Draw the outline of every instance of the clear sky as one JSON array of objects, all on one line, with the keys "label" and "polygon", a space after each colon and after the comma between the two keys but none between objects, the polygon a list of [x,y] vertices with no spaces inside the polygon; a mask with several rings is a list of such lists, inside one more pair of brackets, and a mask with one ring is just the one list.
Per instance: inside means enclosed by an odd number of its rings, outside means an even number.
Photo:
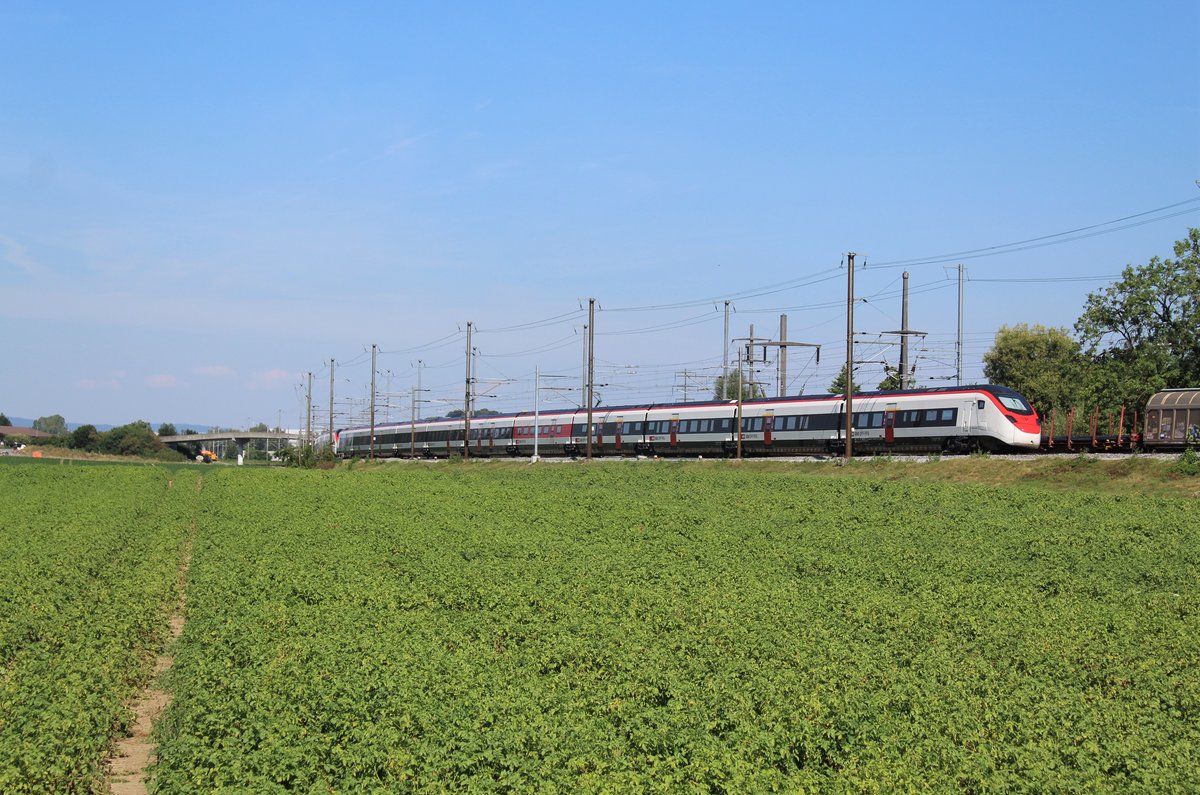
[{"label": "clear sky", "polygon": [[[997,327],[1022,322],[1070,327],[1088,295],[1200,226],[1200,3],[1185,2],[829,3],[298,3],[67,3],[0,0],[0,410],[14,416],[64,415],[69,422],[300,423],[305,373],[313,372],[317,426],[327,423],[330,359],[336,359],[336,425],[360,419],[370,390],[369,348],[377,343],[380,413],[407,418],[418,360],[423,360],[423,414],[441,413],[463,402],[465,322],[475,323],[481,408],[531,408],[535,365],[559,388],[579,388],[587,297],[597,298],[596,383],[605,403],[700,397],[722,365],[723,299],[734,298],[731,337],[776,336],[780,312],[788,313],[789,339],[822,344],[820,365],[806,348],[790,354],[788,393],[824,391],[845,360],[845,252],[858,251],[858,360],[896,361],[896,345],[877,333],[900,328],[900,261],[910,260],[910,327],[930,334],[912,347],[920,383],[939,385],[954,377],[958,261],[966,265],[964,377],[974,382]],[[1175,208],[980,257],[955,254],[1095,226],[1171,205]],[[572,405],[579,392],[546,390],[541,405]],[[866,363],[855,379],[871,388],[883,377],[882,365]]]}]

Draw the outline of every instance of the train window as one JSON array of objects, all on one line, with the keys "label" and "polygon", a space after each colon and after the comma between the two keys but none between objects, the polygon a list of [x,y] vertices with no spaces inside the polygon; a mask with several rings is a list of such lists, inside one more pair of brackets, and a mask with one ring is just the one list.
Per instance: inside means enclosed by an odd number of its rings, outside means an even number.
[{"label": "train window", "polygon": [[980,398],[977,402],[977,410],[984,410],[986,406],[986,402]]},{"label": "train window", "polygon": [[930,423],[935,423],[938,418],[938,410],[926,410],[924,417],[924,421]]},{"label": "train window", "polygon": [[871,412],[871,427],[875,428],[879,428],[883,426],[883,412]]},{"label": "train window", "polygon": [[1033,413],[1032,409],[1024,399],[1017,395],[1013,395],[997,394],[996,397],[1002,406],[1016,413],[1023,414],[1029,414]]},{"label": "train window", "polygon": [[941,412],[941,420],[943,424],[954,424],[956,411],[955,409],[943,409]]}]

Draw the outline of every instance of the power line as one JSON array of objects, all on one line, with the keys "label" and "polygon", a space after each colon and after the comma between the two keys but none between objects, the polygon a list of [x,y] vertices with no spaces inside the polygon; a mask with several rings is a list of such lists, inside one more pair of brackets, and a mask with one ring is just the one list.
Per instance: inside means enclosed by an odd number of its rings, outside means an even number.
[{"label": "power line", "polygon": [[[1200,210],[1200,207],[1193,207],[1148,219],[1143,217],[1200,202],[1200,198],[1194,198],[1177,203],[1112,220],[1065,231],[992,246],[924,257],[872,263],[870,267],[875,269],[914,265],[935,264],[966,259],[972,259],[1026,250],[1093,237],[1173,218]],[[1145,219],[1127,224],[1123,222],[1140,218]]]}]

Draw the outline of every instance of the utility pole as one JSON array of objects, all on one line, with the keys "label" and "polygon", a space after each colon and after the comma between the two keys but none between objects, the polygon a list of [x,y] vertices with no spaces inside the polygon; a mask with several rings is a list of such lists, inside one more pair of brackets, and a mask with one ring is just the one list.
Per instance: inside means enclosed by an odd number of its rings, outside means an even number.
[{"label": "utility pole", "polygon": [[376,433],[375,431],[376,415],[376,367],[377,345],[372,343],[371,374],[370,417],[370,436],[369,461],[374,459]]},{"label": "utility pole", "polygon": [[[689,376],[692,374],[685,368],[680,374],[682,377],[682,402],[686,403],[688,399]],[[674,399],[674,392],[672,392],[672,399]]]},{"label": "utility pole", "polygon": [[[752,338],[748,340],[747,349],[754,347],[762,347],[764,350],[764,361],[766,358],[766,348],[771,347],[778,348],[781,356],[785,354],[788,347],[809,347],[816,348],[816,362],[819,366],[820,349],[821,345],[816,343],[794,342],[784,340],[776,341],[766,340],[757,342],[757,338]],[[753,357],[748,355],[748,359]]]},{"label": "utility pole", "polygon": [[910,336],[925,336],[926,332],[911,330],[908,325],[908,285],[909,273],[904,271],[903,276],[902,303],[902,328],[896,331],[881,332],[884,334],[901,336],[901,349],[899,365],[900,389],[905,390],[911,387],[908,360],[908,340]]},{"label": "utility pole", "polygon": [[727,300],[724,303],[724,326],[723,345],[722,390],[723,394],[719,396],[722,399],[727,399],[727,385],[729,372],[728,363],[729,331],[729,320],[731,301]]},{"label": "utility pole", "polygon": [[332,453],[334,442],[333,434],[334,426],[334,392],[335,360],[331,358],[330,363],[330,385],[329,408],[329,444]]},{"label": "utility pole", "polygon": [[854,304],[854,265],[855,253],[850,251],[847,255],[847,323],[845,379],[845,461],[849,462],[852,458],[853,430],[852,426],[853,412],[852,406],[854,389],[853,378],[853,364],[854,360],[853,349],[854,320],[853,316]]},{"label": "utility pole", "polygon": [[466,325],[466,367],[464,413],[464,422],[463,455],[464,460],[469,458],[470,422],[471,410],[472,375],[472,350],[471,346],[472,322],[468,321]]},{"label": "utility pole", "polygon": [[307,372],[307,380],[306,399],[307,405],[306,428],[306,440],[308,446],[312,447],[312,372]]},{"label": "utility pole", "polygon": [[964,267],[961,263],[957,266],[958,274],[958,321],[956,347],[956,385],[961,386],[962,382],[962,361],[963,339],[963,297]]},{"label": "utility pole", "polygon": [[[744,378],[742,366],[743,357],[741,346],[738,350],[738,394],[735,429],[736,433],[736,457],[738,461],[742,460],[743,454],[743,426]],[[747,352],[750,346],[747,346]]]},{"label": "utility pole", "polygon": [[593,409],[594,365],[594,328],[595,298],[589,298],[589,311],[587,345],[587,427],[586,460],[591,461],[593,450]]},{"label": "utility pole", "polygon": [[417,375],[416,388],[412,395],[410,429],[410,457],[415,459],[415,424],[417,420],[416,411],[417,402],[425,402],[418,399],[417,395],[424,391],[421,387],[421,378],[422,374],[423,360],[418,359],[417,364]]},{"label": "utility pole", "polygon": [[781,314],[779,325],[779,342],[784,344],[779,348],[777,363],[778,377],[778,397],[784,397],[786,388],[787,374],[787,314]]},{"label": "utility pole", "polygon": [[392,376],[391,368],[386,371],[386,379],[385,398],[384,411],[385,415],[384,420],[385,424],[390,423],[390,405],[392,394],[391,384]]},{"label": "utility pole", "polygon": [[900,386],[901,390],[907,389],[908,381],[908,304],[909,273],[905,270],[902,275],[902,301],[901,334],[900,375]]}]

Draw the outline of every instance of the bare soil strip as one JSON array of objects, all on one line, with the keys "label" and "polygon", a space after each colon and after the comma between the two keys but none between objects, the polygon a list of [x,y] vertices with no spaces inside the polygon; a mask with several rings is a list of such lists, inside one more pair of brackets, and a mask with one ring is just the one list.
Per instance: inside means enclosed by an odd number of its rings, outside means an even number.
[{"label": "bare soil strip", "polygon": [[[147,769],[152,762],[156,746],[150,739],[153,725],[171,700],[171,694],[159,687],[162,674],[170,668],[174,659],[171,653],[157,656],[150,684],[142,692],[132,707],[135,719],[130,736],[119,739],[108,762],[108,779],[111,795],[147,795]],[[181,635],[185,624],[186,575],[191,560],[196,528],[194,519],[185,543],[176,581],[176,604],[169,620],[170,638],[167,646],[168,652]],[[202,478],[198,478],[195,487],[197,493],[202,489]]]}]

